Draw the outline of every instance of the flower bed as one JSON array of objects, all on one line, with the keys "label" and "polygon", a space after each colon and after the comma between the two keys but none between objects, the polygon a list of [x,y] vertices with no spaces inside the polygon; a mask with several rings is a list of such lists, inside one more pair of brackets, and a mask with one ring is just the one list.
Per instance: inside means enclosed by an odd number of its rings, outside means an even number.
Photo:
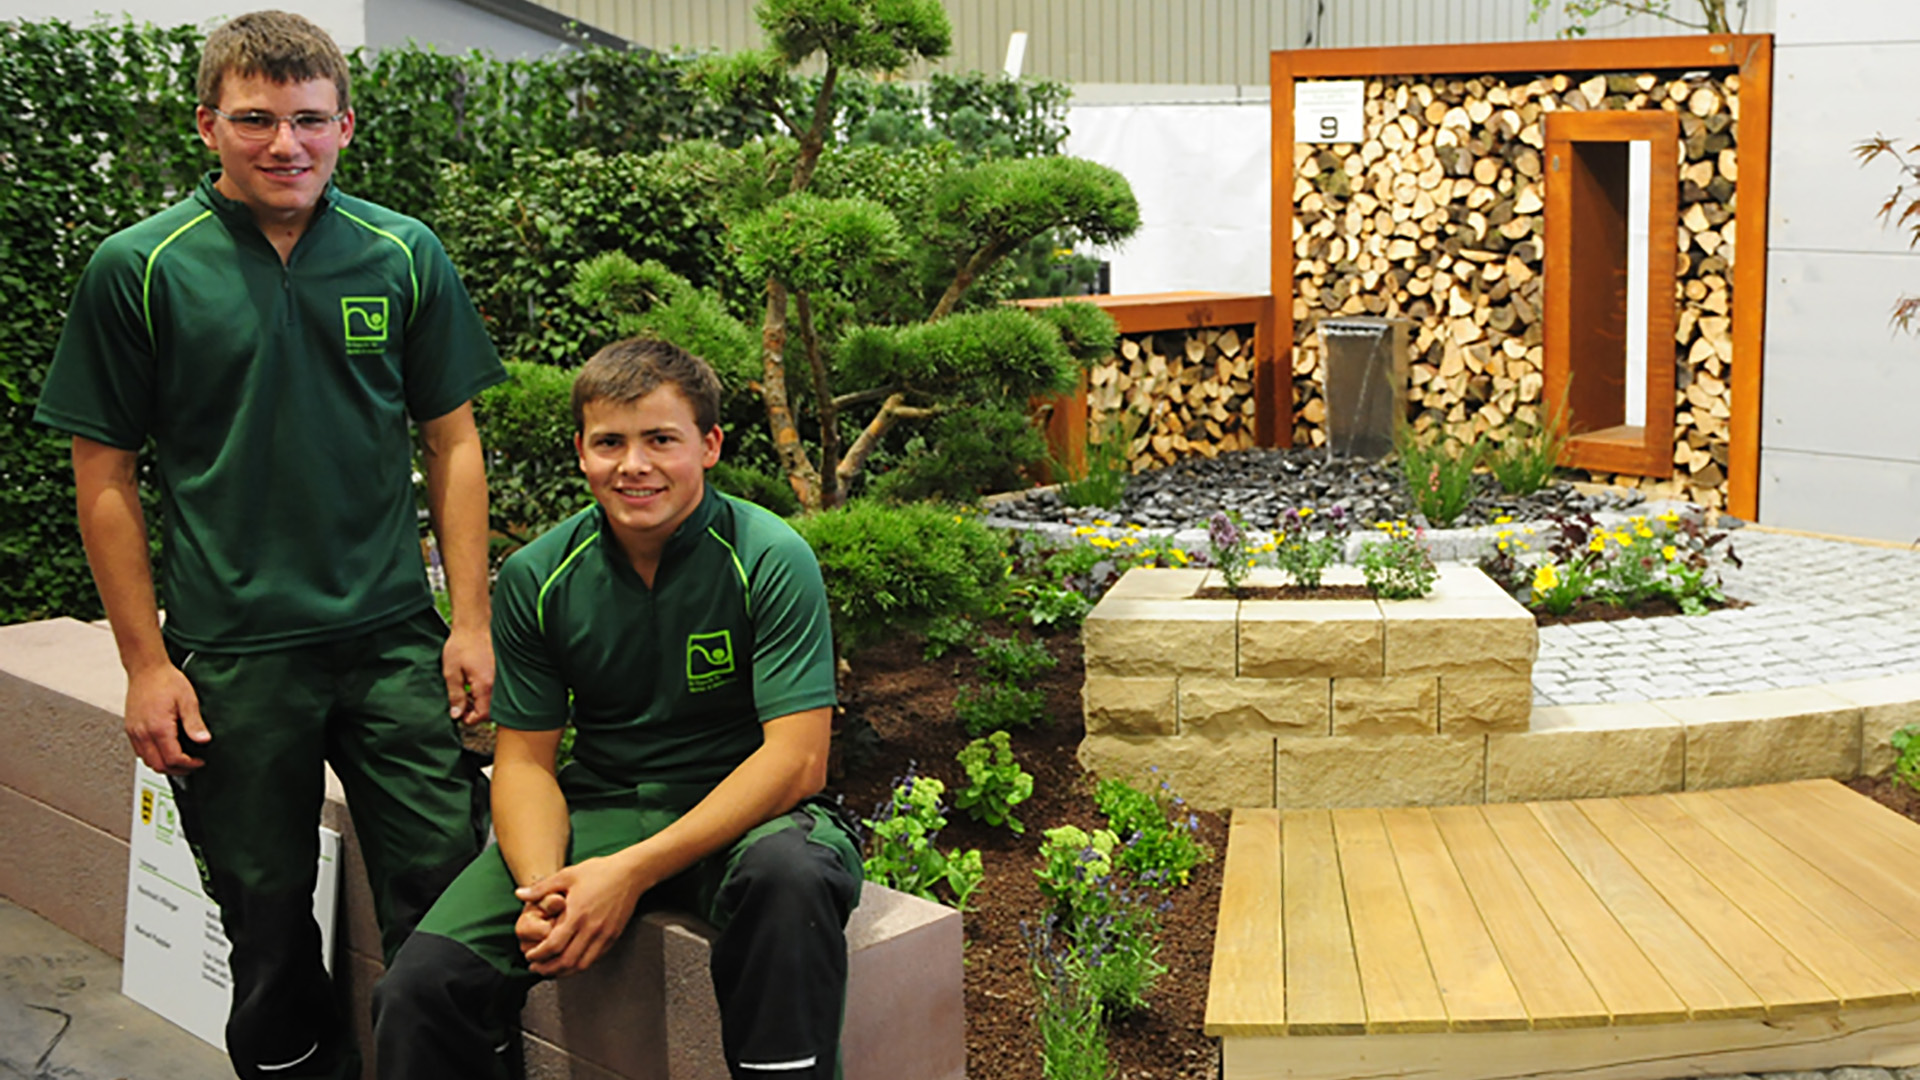
[{"label": "flower bed", "polygon": [[[1083,765],[1100,775],[1139,776],[1155,764],[1170,771],[1191,803],[1206,808],[1285,805],[1292,799],[1276,769],[1276,739],[1323,739],[1345,748],[1358,741],[1411,736],[1435,738],[1432,750],[1467,752],[1488,732],[1526,731],[1532,706],[1531,670],[1538,642],[1533,616],[1476,568],[1446,565],[1428,597],[1409,600],[1243,600],[1195,598],[1215,571],[1138,568],[1128,571],[1091,612],[1082,627],[1085,658]],[[1277,570],[1253,570],[1244,585],[1256,587],[1284,583]],[[1327,584],[1356,585],[1360,575],[1349,567],[1326,572]]]}]

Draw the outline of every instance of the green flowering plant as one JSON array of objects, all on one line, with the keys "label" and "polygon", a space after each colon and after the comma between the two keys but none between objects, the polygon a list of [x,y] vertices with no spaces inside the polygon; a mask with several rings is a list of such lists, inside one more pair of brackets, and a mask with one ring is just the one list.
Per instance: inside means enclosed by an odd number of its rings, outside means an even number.
[{"label": "green flowering plant", "polygon": [[1046,830],[1041,848],[1042,866],[1036,873],[1043,896],[1053,902],[1047,924],[1064,932],[1073,944],[1072,972],[1089,994],[1106,1010],[1123,1013],[1145,1007],[1145,994],[1165,968],[1159,961],[1159,915],[1168,908],[1155,879],[1130,876],[1119,868],[1123,844],[1111,829],[1083,830],[1073,825]]},{"label": "green flowering plant", "polygon": [[944,899],[936,890],[943,885],[955,908],[964,911],[985,875],[978,850],[940,852],[934,843],[938,833],[948,824],[941,801],[946,789],[944,783],[935,777],[915,775],[910,771],[876,809],[874,817],[863,821],[869,832],[863,866],[867,880],[940,903]]},{"label": "green flowering plant", "polygon": [[1588,514],[1554,518],[1547,526],[1543,544],[1536,526],[1495,533],[1495,552],[1480,565],[1531,608],[1562,616],[1585,598],[1630,608],[1654,597],[1667,597],[1685,614],[1702,614],[1712,605],[1726,602],[1717,568],[1720,564],[1742,565],[1725,533],[1708,531],[1699,515],[1670,510],[1657,515],[1638,515],[1616,525],[1604,525]]},{"label": "green flowering plant", "polygon": [[1423,542],[1424,532],[1404,521],[1375,523],[1382,535],[1363,547],[1359,559],[1366,585],[1381,599],[1414,599],[1428,595],[1437,577],[1437,569]]},{"label": "green flowering plant", "polygon": [[1121,870],[1146,884],[1171,886],[1188,884],[1192,870],[1211,855],[1197,838],[1198,820],[1166,780],[1160,781],[1158,792],[1148,793],[1114,777],[1097,782],[1094,800],[1097,809],[1107,817],[1110,829],[1123,840],[1115,854]]},{"label": "green flowering plant", "polygon": [[1219,570],[1225,586],[1233,595],[1238,596],[1243,582],[1252,565],[1253,551],[1245,522],[1236,511],[1215,511],[1208,520],[1208,541],[1212,564]]},{"label": "green flowering plant", "polygon": [[1014,757],[1007,732],[997,731],[985,737],[974,739],[959,751],[956,758],[968,777],[968,786],[960,791],[955,802],[957,808],[968,812],[973,819],[994,826],[1004,825],[1016,833],[1024,833],[1026,826],[1013,815],[1013,808],[1031,797],[1034,786],[1034,776],[1022,769]]},{"label": "green flowering plant", "polygon": [[1271,552],[1275,566],[1287,573],[1296,584],[1308,589],[1319,588],[1325,567],[1341,562],[1351,522],[1344,507],[1335,505],[1324,514],[1317,515],[1312,507],[1291,508],[1280,515],[1274,539],[1264,548]]}]

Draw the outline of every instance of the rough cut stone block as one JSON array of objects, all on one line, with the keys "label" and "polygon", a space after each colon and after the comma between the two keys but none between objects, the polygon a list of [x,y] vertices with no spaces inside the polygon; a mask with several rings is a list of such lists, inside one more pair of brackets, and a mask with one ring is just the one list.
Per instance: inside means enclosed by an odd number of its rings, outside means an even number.
[{"label": "rough cut stone block", "polygon": [[1385,641],[1385,675],[1502,675],[1529,678],[1538,644],[1535,618],[1513,599],[1502,596],[1430,596],[1422,599],[1381,602]]},{"label": "rough cut stone block", "polygon": [[1679,720],[1685,727],[1686,749],[1685,788],[1691,790],[1754,785],[1823,777],[1844,778],[1854,775],[1861,758],[1862,708],[1818,686],[1655,702],[1658,708]]},{"label": "rough cut stone block", "polygon": [[1323,600],[1267,601],[1252,600],[1241,603],[1239,627],[1239,676],[1246,678],[1330,678],[1348,676],[1377,676],[1382,674],[1381,627],[1378,604],[1371,600]]},{"label": "rough cut stone block", "polygon": [[[610,1075],[644,1080],[726,1080],[717,1009],[708,967],[713,930],[684,915],[656,912],[644,915],[598,965],[583,974],[536,986],[523,1017],[531,1049],[548,1056],[589,1063]],[[961,919],[953,910],[870,883],[848,925],[849,981],[846,1017],[841,1043],[847,1080],[884,1080],[906,1076],[956,1080],[964,1075],[964,1017]]]},{"label": "rough cut stone block", "polygon": [[1230,676],[1235,672],[1235,621],[1239,602],[1230,600],[1155,600],[1106,597],[1090,612],[1081,630],[1087,672],[1132,677],[1186,674]]},{"label": "rough cut stone block", "polygon": [[1920,725],[1920,674],[1905,674],[1882,678],[1829,684],[1823,688],[1862,710],[1862,756],[1859,770],[1862,775],[1878,775],[1891,769],[1897,756],[1891,745],[1891,735],[1905,725]]},{"label": "rough cut stone block", "polygon": [[1332,681],[1332,734],[1361,736],[1404,735],[1432,735],[1438,732],[1439,680],[1431,675],[1405,677],[1346,677]]},{"label": "rough cut stone block", "polygon": [[1284,735],[1325,735],[1329,733],[1329,684],[1327,679],[1228,679],[1189,677],[1179,680],[1179,718],[1181,734],[1216,738],[1245,733]]},{"label": "rough cut stone block", "polygon": [[124,840],[128,837],[135,757],[124,731],[123,716],[126,683],[110,632],[67,617],[36,622],[0,627],[0,735],[8,749],[0,755],[0,783]]},{"label": "rough cut stone block", "polygon": [[[1142,738],[1108,735],[1088,735],[1081,744],[1077,755],[1083,768],[1101,778],[1121,778],[1151,791],[1165,780],[1176,794],[1198,809],[1223,810],[1238,807],[1268,807],[1273,805],[1273,755],[1276,738],[1265,735],[1243,735],[1217,739],[1196,737]],[[1316,739],[1279,739],[1283,743],[1322,742]]]},{"label": "rough cut stone block", "polygon": [[1174,735],[1178,730],[1175,711],[1177,679],[1171,676],[1137,678],[1088,673],[1083,684],[1083,706],[1086,732],[1138,735]]},{"label": "rough cut stone block", "polygon": [[1531,679],[1502,674],[1490,675],[1469,675],[1441,675],[1438,680],[1440,697],[1439,712],[1441,733],[1466,734],[1526,731],[1533,707]]},{"label": "rough cut stone block", "polygon": [[1342,736],[1319,740],[1277,740],[1275,762],[1275,796],[1279,808],[1430,806],[1481,803],[1485,785],[1485,736],[1406,735],[1374,737]]},{"label": "rough cut stone block", "polygon": [[1487,735],[1487,802],[1507,802],[1594,798],[1680,791],[1684,785],[1685,733],[1679,721],[1647,702],[1597,705],[1547,706],[1534,708],[1529,731]]},{"label": "rough cut stone block", "polygon": [[1137,567],[1128,570],[1104,595],[1102,599],[1144,599],[1155,600],[1192,598],[1206,582],[1212,571],[1198,568],[1153,568]]}]

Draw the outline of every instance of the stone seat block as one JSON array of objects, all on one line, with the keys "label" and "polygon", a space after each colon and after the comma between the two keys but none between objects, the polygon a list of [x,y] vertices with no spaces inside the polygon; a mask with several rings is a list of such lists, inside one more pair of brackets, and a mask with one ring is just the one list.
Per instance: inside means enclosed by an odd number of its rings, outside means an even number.
[{"label": "stone seat block", "polygon": [[1147,568],[1136,567],[1128,570],[1104,595],[1102,599],[1186,599],[1192,597],[1207,584],[1214,572],[1203,568],[1162,568],[1146,572]]},{"label": "stone seat block", "polygon": [[1684,786],[1685,732],[1679,721],[1649,702],[1535,707],[1527,732],[1488,734],[1487,802],[1543,801],[1676,792]]},{"label": "stone seat block", "polygon": [[1685,726],[1686,790],[1755,785],[1823,777],[1845,778],[1856,774],[1861,758],[1863,706],[1822,687],[1814,686],[1661,701],[1654,704]]},{"label": "stone seat block", "polygon": [[1087,672],[1132,677],[1191,674],[1229,676],[1235,672],[1235,624],[1239,603],[1231,600],[1136,599],[1104,597],[1088,615],[1081,628]]}]

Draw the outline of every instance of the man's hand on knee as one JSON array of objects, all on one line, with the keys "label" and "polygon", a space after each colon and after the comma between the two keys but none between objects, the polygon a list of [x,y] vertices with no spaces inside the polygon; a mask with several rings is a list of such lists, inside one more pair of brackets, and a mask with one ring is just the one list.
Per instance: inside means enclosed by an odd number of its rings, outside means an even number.
[{"label": "man's hand on knee", "polygon": [[558,977],[586,970],[618,940],[644,891],[638,877],[618,855],[584,860],[516,891],[516,896],[528,905],[540,905],[543,912],[550,896],[564,896],[564,907],[541,942],[524,952],[531,971],[541,976]]},{"label": "man's hand on knee", "polygon": [[516,922],[514,931],[523,955],[527,954],[542,943],[552,932],[556,919],[565,910],[565,899],[563,894],[553,893],[545,896],[538,902],[527,902]]}]

